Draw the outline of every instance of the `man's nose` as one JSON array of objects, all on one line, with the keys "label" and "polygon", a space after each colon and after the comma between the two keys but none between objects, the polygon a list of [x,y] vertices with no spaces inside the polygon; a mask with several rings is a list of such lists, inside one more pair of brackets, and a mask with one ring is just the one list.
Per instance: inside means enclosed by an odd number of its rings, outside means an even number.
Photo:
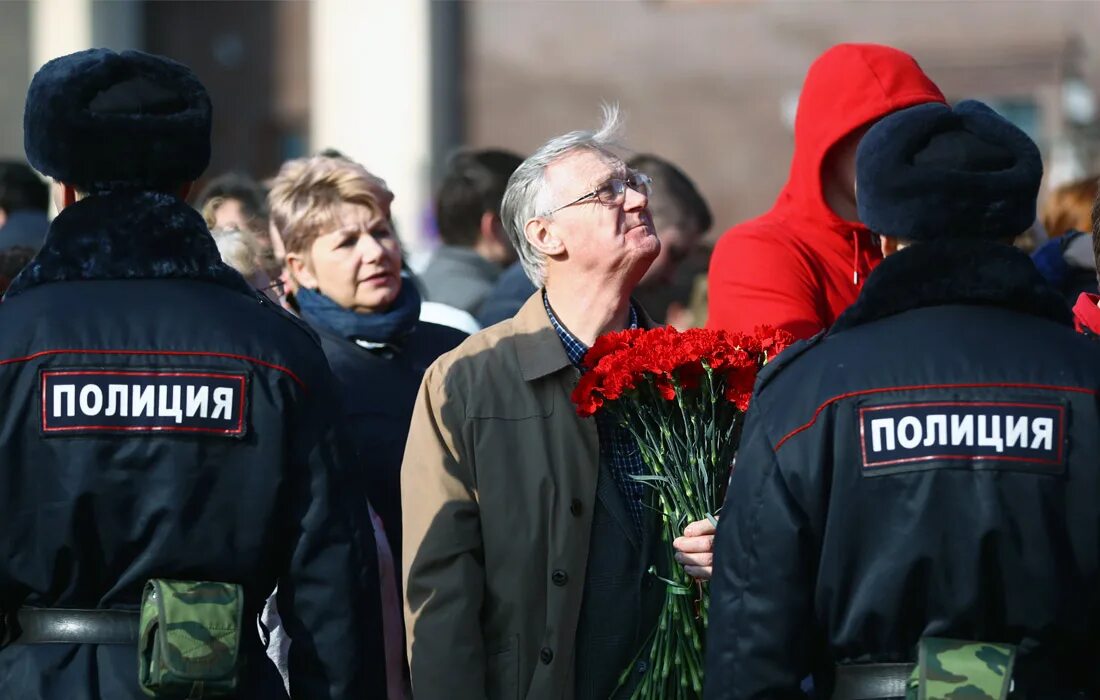
[{"label": "man's nose", "polygon": [[648,204],[648,197],[643,193],[636,190],[627,185],[625,192],[624,209],[630,211],[647,208]]}]

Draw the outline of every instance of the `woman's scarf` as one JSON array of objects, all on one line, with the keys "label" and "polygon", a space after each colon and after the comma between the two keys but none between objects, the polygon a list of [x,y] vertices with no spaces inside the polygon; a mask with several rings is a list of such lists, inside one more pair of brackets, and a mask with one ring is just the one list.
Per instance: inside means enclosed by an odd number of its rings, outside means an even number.
[{"label": "woman's scarf", "polygon": [[305,288],[296,289],[295,296],[301,315],[306,321],[350,340],[381,344],[393,344],[399,342],[413,330],[419,318],[421,306],[421,297],[411,280],[404,278],[399,295],[387,310],[382,312],[359,313],[342,307],[320,292]]}]

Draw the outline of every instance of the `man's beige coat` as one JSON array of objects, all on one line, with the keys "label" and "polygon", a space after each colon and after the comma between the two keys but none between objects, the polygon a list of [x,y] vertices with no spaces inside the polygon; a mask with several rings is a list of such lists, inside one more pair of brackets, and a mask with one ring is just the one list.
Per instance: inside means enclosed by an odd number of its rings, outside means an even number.
[{"label": "man's beige coat", "polygon": [[415,407],[402,470],[403,548],[407,633],[415,700],[505,699],[555,700],[573,697],[573,645],[581,607],[598,473],[598,440],[594,421],[577,417],[569,395],[579,378],[546,314],[540,293],[533,295],[515,317],[474,336],[436,362],[426,373]]}]

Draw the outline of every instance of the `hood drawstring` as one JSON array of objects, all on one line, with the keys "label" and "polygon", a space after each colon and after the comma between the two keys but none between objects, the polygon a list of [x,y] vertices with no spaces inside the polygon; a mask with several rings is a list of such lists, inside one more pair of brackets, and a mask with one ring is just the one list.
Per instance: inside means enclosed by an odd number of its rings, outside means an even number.
[{"label": "hood drawstring", "polygon": [[853,275],[853,286],[859,286],[859,272],[860,250],[860,241],[859,232],[856,230],[852,230],[854,242]]}]

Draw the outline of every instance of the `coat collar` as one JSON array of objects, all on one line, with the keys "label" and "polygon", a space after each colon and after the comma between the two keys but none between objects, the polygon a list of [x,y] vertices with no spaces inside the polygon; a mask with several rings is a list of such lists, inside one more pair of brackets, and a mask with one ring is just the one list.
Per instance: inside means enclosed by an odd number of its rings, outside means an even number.
[{"label": "coat collar", "polygon": [[251,296],[258,294],[237,272],[224,263],[202,217],[182,200],[170,195],[153,192],[117,192],[85,198],[64,209],[51,224],[41,250],[13,282],[6,296],[11,298],[31,288],[52,282],[90,280],[175,278],[208,281]]},{"label": "coat collar", "polygon": [[562,344],[547,315],[542,299],[541,287],[525,303],[512,320],[519,364],[524,381],[530,382],[555,373],[572,365]]},{"label": "coat collar", "polygon": [[1049,319],[1064,325],[1073,325],[1072,313],[1061,295],[1042,278],[1029,257],[1011,246],[985,241],[952,240],[918,243],[886,258],[869,277],[857,301],[843,313],[831,329],[830,334],[918,308],[952,304],[1000,307]]},{"label": "coat collar", "polygon": [[[542,296],[544,290],[540,287],[524,304],[512,320],[518,359],[522,375],[525,381],[531,382],[573,366],[558,334],[552,324],[545,308]],[[657,325],[637,302],[633,301],[634,306],[637,310],[639,327],[649,329]]]}]

